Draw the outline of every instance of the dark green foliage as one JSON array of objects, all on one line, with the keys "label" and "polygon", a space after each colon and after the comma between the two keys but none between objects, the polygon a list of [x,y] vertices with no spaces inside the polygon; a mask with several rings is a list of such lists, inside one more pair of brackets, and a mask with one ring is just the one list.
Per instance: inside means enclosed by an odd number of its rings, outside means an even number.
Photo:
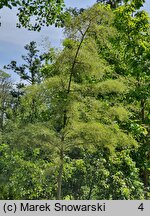
[{"label": "dark green foliage", "polygon": [[41,58],[43,61],[45,57],[43,56],[39,56],[38,54],[39,50],[37,48],[36,42],[32,41],[24,47],[27,52],[27,55],[22,55],[22,58],[26,63],[20,66],[17,66],[17,62],[15,61],[10,61],[12,62],[8,65],[4,67],[7,69],[11,69],[20,76],[21,79],[26,81],[30,84],[40,83],[42,78],[41,71],[42,63]]},{"label": "dark green foliage", "polygon": [[[101,200],[106,199],[114,199],[114,200],[118,199],[122,200],[123,199],[143,199],[143,184],[139,180],[138,170],[130,155],[130,151],[129,149],[118,151],[112,156],[105,148],[104,150],[98,149],[94,153],[87,150],[81,149],[79,151],[78,158],[75,157],[76,151],[78,149],[74,149],[69,153],[69,157],[66,159],[65,172],[64,170],[63,194],[64,198],[75,199],[97,199]],[[67,192],[69,187],[69,193]],[[69,159],[70,155],[72,157]]]},{"label": "dark green foliage", "polygon": [[97,0],[97,3],[101,3],[110,5],[111,8],[116,8],[117,7],[125,1],[122,0]]}]

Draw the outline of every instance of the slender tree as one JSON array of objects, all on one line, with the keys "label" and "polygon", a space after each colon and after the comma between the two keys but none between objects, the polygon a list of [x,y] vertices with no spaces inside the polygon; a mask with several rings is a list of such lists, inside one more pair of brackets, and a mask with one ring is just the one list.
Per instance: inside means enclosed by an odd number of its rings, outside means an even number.
[{"label": "slender tree", "polygon": [[1,133],[3,133],[6,116],[7,110],[9,108],[10,100],[11,96],[10,93],[12,86],[11,82],[10,81],[10,75],[1,70],[0,71],[0,129]]}]

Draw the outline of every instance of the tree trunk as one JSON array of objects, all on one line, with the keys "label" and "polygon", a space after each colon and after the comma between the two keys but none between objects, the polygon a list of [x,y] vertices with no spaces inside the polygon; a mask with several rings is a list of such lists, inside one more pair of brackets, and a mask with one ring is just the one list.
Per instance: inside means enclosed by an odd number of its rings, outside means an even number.
[{"label": "tree trunk", "polygon": [[[148,179],[148,173],[146,168],[143,172],[143,180],[145,191],[145,199],[149,198],[147,196]],[[141,99],[141,119],[143,124],[144,124],[145,118],[145,100],[143,99]]]},{"label": "tree trunk", "polygon": [[[60,163],[58,176],[58,180],[57,184],[58,182],[57,195],[57,199],[60,200],[62,195],[62,178],[63,172],[64,156],[64,134],[61,139],[62,144],[61,142],[60,158]],[[79,54],[79,52],[85,37],[90,27],[90,22],[89,25],[82,36],[81,40],[75,54],[71,69],[70,71],[70,75],[68,85],[66,99],[67,99],[70,93],[71,87],[72,78],[74,73],[74,69],[76,64],[76,60]],[[68,118],[67,115],[67,110],[66,106],[64,110],[63,121],[63,130],[66,127]]]},{"label": "tree trunk", "polygon": [[62,180],[63,170],[64,160],[64,156],[63,143],[60,151],[60,164],[59,169],[57,182],[58,186],[57,191],[57,200],[61,200],[62,192]]},{"label": "tree trunk", "polygon": [[147,170],[144,170],[143,173],[144,187],[144,192],[146,201],[148,198],[148,193],[147,189],[148,185],[148,174]]},{"label": "tree trunk", "polygon": [[92,193],[94,184],[93,185],[93,180],[90,185],[90,189],[88,195],[87,200],[90,200],[91,198]]},{"label": "tree trunk", "polygon": [[143,124],[145,120],[145,100],[143,99],[141,99],[141,118]]}]

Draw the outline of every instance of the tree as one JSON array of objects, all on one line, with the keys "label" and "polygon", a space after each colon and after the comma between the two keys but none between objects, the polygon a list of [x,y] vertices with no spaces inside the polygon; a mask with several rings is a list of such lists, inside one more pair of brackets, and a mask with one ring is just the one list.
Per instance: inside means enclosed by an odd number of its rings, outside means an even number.
[{"label": "tree", "polygon": [[116,8],[124,2],[123,0],[97,0],[97,3],[102,3],[110,5],[110,7],[115,9]]},{"label": "tree", "polygon": [[97,199],[102,200],[106,199],[108,200],[112,199],[114,200],[131,199],[129,200],[138,199],[144,199],[143,189],[143,185],[139,177],[138,170],[135,163],[130,155],[132,149],[123,149],[119,151],[116,150],[113,154],[106,149],[99,146],[95,152],[91,150],[82,148],[74,148],[69,151],[66,160],[67,161],[64,166],[63,191],[65,198],[81,200],[82,199],[89,200],[93,200]]},{"label": "tree", "polygon": [[26,149],[16,148],[15,144],[11,145],[9,144],[11,143],[5,144],[4,143],[0,145],[0,152],[1,156],[0,163],[0,188],[1,190],[0,199],[25,199],[23,200],[30,199],[54,199],[55,197],[54,191],[55,179],[55,174],[53,171],[53,164],[51,161],[45,160],[39,148],[30,148]]},{"label": "tree", "polygon": [[[11,69],[20,76],[21,79],[26,81],[30,84],[33,85],[36,83],[40,83],[42,78],[42,75],[40,70],[42,66],[42,64],[41,57],[43,56],[38,56],[39,49],[38,51],[37,47],[36,42],[32,41],[33,42],[29,42],[31,43],[24,46],[25,50],[29,52],[27,54],[26,56],[22,55],[22,59],[27,63],[20,66],[17,66],[17,62],[15,61],[10,61],[12,62],[8,65],[4,67],[7,69]],[[43,61],[43,58],[42,59]]]},{"label": "tree", "polygon": [[[134,157],[133,157],[136,162],[141,170],[140,174],[145,186],[145,191],[149,184],[148,182],[149,170],[148,172],[149,161],[149,153],[148,136],[149,120],[148,116],[149,110],[148,106],[149,102],[149,83],[148,79],[149,75],[149,64],[147,60],[149,55],[149,19],[147,13],[144,11],[137,11],[137,5],[132,2],[130,3],[132,4],[124,5],[116,9],[115,14],[115,21],[114,23],[118,31],[117,38],[113,40],[112,53],[109,47],[105,46],[105,50],[103,53],[108,62],[114,66],[117,74],[121,74],[126,77],[129,83],[129,91],[124,100],[126,105],[128,106],[131,113],[131,120],[126,126],[127,130],[131,131],[136,139],[140,143],[139,153],[135,153]],[[141,155],[141,159],[137,158],[135,155]]]},{"label": "tree", "polygon": [[97,3],[102,3],[110,5],[111,8],[114,9],[115,9],[120,6],[124,4],[127,4],[125,5],[130,4],[132,6],[133,6],[137,9],[141,8],[145,2],[145,0],[130,0],[132,1],[128,0],[97,0]]},{"label": "tree", "polygon": [[30,30],[35,30],[40,31],[41,27],[46,25],[47,26],[54,24],[57,26],[62,26],[63,21],[64,17],[65,16],[63,11],[64,5],[64,1],[62,0],[36,0],[25,0],[21,1],[15,0],[7,0],[3,1],[1,0],[0,3],[0,9],[4,7],[5,6],[11,9],[14,7],[18,7],[18,11],[19,24],[17,24],[18,27],[22,27],[21,26],[28,28]]},{"label": "tree", "polygon": [[[49,106],[51,110],[51,118],[50,122],[53,127],[55,135],[59,141],[57,139],[57,144],[59,160],[60,162],[58,176],[58,192],[57,199],[61,198],[63,172],[66,152],[73,146],[83,146],[86,148],[96,148],[97,145],[103,148],[113,149],[117,146],[121,146],[136,145],[136,141],[131,136],[126,134],[126,132],[121,130],[119,123],[126,121],[129,112],[123,108],[122,105],[118,104],[126,90],[126,87],[121,79],[121,78],[110,80],[112,72],[106,61],[101,56],[98,49],[97,42],[101,43],[103,45],[110,40],[110,38],[114,36],[115,31],[111,25],[113,18],[111,10],[104,6],[96,5],[77,16],[73,16],[66,24],[66,33],[68,37],[64,41],[64,49],[52,67],[50,66],[49,77],[44,84],[46,84],[45,89],[50,89],[47,91],[48,97],[51,102]],[[111,109],[111,104],[116,102]]]},{"label": "tree", "polygon": [[[25,93],[20,102],[20,106],[25,108],[20,110],[18,117],[17,128],[16,132],[10,128],[9,137],[6,138],[8,143],[25,148],[32,146],[32,152],[35,146],[39,148],[47,146],[49,149],[53,148],[53,153],[48,151],[51,156],[54,154],[57,161],[53,164],[56,168],[57,180],[57,199],[63,198],[62,189],[62,182],[64,170],[65,157],[68,150],[76,146],[82,146],[86,148],[96,149],[99,145],[102,149],[105,147],[112,151],[118,146],[122,145],[122,140],[124,140],[124,146],[136,145],[135,140],[129,135],[120,130],[118,123],[113,119],[118,118],[121,122],[128,117],[127,111],[116,105],[110,111],[109,106],[112,102],[107,100],[103,101],[102,97],[111,98],[113,101],[123,94],[126,88],[120,79],[112,81],[108,78],[112,71],[108,64],[99,54],[96,39],[105,44],[114,33],[112,26],[113,16],[111,10],[105,6],[96,5],[75,17],[71,17],[66,23],[66,31],[67,37],[64,41],[64,50],[58,54],[57,58],[49,68],[48,78],[39,85],[31,85],[26,88]],[[30,114],[32,98],[37,98],[36,103],[36,110],[38,110],[38,114],[35,122],[31,121],[24,123],[24,117]],[[116,85],[120,86],[116,89]],[[42,71],[44,74],[44,67]],[[45,69],[47,70],[47,65]]]},{"label": "tree", "polygon": [[[4,67],[7,69],[11,69],[20,76],[20,78],[24,81],[21,83],[17,84],[17,88],[16,89],[12,91],[12,96],[13,94],[14,98],[17,98],[16,105],[19,105],[19,102],[20,98],[23,94],[24,90],[23,90],[26,84],[26,82],[31,85],[34,85],[41,82],[43,78],[42,75],[41,70],[42,66],[42,62],[47,58],[47,54],[38,55],[39,50],[37,48],[36,42],[32,41],[24,47],[27,52],[27,55],[22,55],[22,59],[27,63],[20,65],[22,66],[17,66],[17,62],[15,61],[10,61],[12,62],[8,65]],[[30,121],[34,121],[35,120],[37,116],[36,101],[36,97],[34,98],[32,98],[32,100],[30,104],[31,105],[30,110]]]},{"label": "tree", "polygon": [[5,121],[8,107],[9,107],[11,95],[10,96],[10,91],[12,87],[12,85],[9,78],[10,78],[10,75],[1,70],[0,71],[0,132],[3,133]]}]

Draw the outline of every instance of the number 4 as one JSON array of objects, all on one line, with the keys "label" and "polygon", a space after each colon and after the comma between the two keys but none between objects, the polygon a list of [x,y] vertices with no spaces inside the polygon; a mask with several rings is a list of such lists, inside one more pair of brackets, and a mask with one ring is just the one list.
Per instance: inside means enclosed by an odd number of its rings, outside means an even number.
[{"label": "number 4", "polygon": [[141,203],[138,208],[139,210],[143,211],[144,209],[143,203]]}]

